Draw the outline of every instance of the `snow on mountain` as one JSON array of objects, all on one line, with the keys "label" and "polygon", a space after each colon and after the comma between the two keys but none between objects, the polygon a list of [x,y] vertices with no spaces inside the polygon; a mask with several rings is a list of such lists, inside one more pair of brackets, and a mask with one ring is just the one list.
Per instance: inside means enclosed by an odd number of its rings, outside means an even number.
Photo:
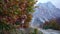
[{"label": "snow on mountain", "polygon": [[[55,7],[51,2],[46,2],[48,3],[39,3],[36,5],[40,7],[36,8],[34,13],[33,16],[34,19],[32,19],[32,23],[34,26],[34,23],[37,25],[40,23],[40,24],[45,21],[50,21],[48,20],[60,17],[60,9]],[[35,20],[38,19],[40,21]],[[36,24],[37,22],[38,24]]]}]

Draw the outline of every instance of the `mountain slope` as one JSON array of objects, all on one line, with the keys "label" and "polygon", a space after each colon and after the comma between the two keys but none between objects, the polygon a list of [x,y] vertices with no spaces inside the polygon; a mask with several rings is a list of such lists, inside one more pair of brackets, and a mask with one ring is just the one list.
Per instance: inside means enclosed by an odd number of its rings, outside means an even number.
[{"label": "mountain slope", "polygon": [[35,18],[37,16],[41,18],[42,17],[48,19],[55,18],[56,17],[60,17],[59,14],[60,16],[60,9],[56,8],[52,3],[48,2],[49,3],[40,3],[36,5],[40,7],[38,8],[36,8],[35,11],[36,11],[33,15]]},{"label": "mountain slope", "polygon": [[[38,24],[36,24],[36,23],[40,23],[41,24],[41,21],[43,23],[44,21],[49,21],[51,19],[57,18],[60,17],[59,15],[60,15],[60,9],[55,7],[51,2],[47,2],[47,3],[39,3],[36,5],[40,7],[35,9],[35,12],[34,12],[33,17],[34,19],[32,19],[32,22],[34,26],[35,23],[37,27]],[[40,21],[37,22],[37,20],[36,19],[39,19]],[[35,22],[36,22],[36,23]]]}]

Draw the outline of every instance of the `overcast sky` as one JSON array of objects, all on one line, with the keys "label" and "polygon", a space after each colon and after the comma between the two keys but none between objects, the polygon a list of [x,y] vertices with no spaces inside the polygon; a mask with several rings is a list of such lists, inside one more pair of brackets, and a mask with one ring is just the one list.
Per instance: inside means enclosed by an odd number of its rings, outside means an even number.
[{"label": "overcast sky", "polygon": [[49,2],[49,1],[53,4],[58,8],[60,8],[60,0],[38,0],[37,4],[38,3],[41,2],[39,3],[44,3]]}]

